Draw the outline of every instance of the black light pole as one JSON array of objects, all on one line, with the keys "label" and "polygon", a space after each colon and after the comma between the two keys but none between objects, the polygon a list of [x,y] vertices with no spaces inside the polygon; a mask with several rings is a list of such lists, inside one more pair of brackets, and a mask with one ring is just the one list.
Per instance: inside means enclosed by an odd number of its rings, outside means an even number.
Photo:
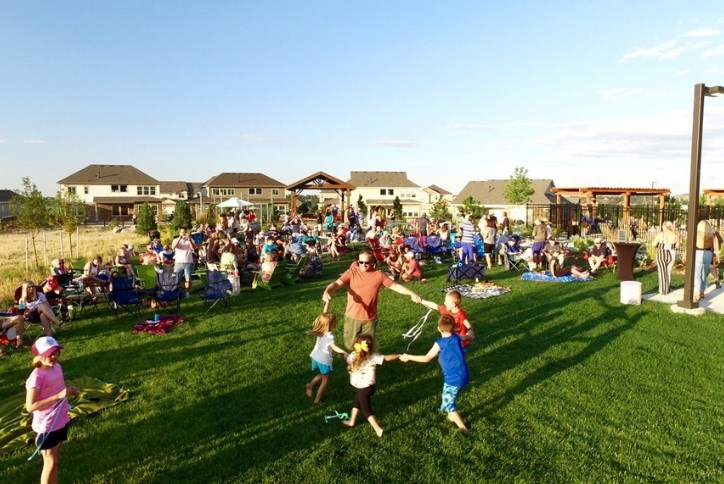
[{"label": "black light pole", "polygon": [[699,303],[694,301],[694,270],[696,254],[696,231],[698,220],[701,155],[704,96],[719,96],[724,95],[724,87],[718,86],[707,87],[703,84],[695,84],[692,142],[690,175],[689,200],[687,214],[687,226],[685,275],[684,298],[676,304],[680,307],[688,309],[695,309],[699,307]]}]

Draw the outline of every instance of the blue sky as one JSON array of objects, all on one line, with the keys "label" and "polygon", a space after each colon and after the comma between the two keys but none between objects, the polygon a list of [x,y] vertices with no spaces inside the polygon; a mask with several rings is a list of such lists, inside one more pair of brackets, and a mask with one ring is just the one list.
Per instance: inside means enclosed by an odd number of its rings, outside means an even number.
[{"label": "blue sky", "polygon": [[[346,181],[350,171],[375,170],[406,171],[410,179],[423,187],[434,183],[455,193],[469,180],[508,178],[521,165],[531,178],[552,178],[558,186],[670,187],[675,194],[688,192],[694,84],[724,85],[724,10],[720,1],[520,1],[516,2],[338,1],[202,2],[0,1],[0,162],[3,188],[18,189],[25,175],[48,195],[56,193],[58,180],[92,163],[131,164],[160,180],[203,181],[221,172],[261,172],[289,184],[321,169]],[[724,99],[706,98],[701,188],[724,188]]]}]

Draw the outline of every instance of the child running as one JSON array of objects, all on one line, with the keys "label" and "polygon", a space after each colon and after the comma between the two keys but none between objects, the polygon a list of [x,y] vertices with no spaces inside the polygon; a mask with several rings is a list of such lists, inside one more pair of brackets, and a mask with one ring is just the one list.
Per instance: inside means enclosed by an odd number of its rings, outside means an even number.
[{"label": "child running", "polygon": [[40,448],[43,458],[43,467],[41,475],[41,483],[58,483],[58,466],[61,443],[67,439],[67,427],[69,420],[67,394],[78,395],[78,390],[73,387],[66,387],[61,366],[58,362],[61,347],[53,337],[46,336],[38,339],[32,346],[34,370],[26,382],[26,402],[25,407],[28,412],[33,414],[32,429],[37,433],[36,444]]},{"label": "child running", "polygon": [[445,296],[443,305],[439,305],[431,301],[422,300],[422,304],[431,309],[436,310],[443,315],[448,314],[452,316],[455,322],[454,333],[459,335],[462,342],[463,351],[467,352],[469,344],[476,338],[471,324],[467,318],[467,314],[460,306],[462,298],[460,292],[453,290],[448,292]]},{"label": "child running", "polygon": [[444,379],[442,394],[442,402],[440,410],[448,414],[447,418],[457,426],[460,431],[464,432],[468,430],[457,410],[456,400],[460,391],[469,381],[469,373],[462,346],[460,337],[452,331],[456,323],[450,314],[442,314],[438,322],[438,330],[442,337],[437,339],[426,355],[412,355],[404,354],[399,357],[402,362],[412,361],[422,363],[428,363],[439,354],[439,361]]},{"label": "child running", "polygon": [[371,398],[376,390],[375,370],[377,365],[381,365],[385,361],[390,361],[400,358],[399,354],[383,356],[375,353],[374,338],[368,334],[359,334],[356,338],[354,345],[354,352],[350,353],[347,359],[350,376],[350,383],[356,390],[353,406],[349,420],[343,421],[344,426],[354,427],[360,409],[374,430],[378,437],[382,437],[384,432],[374,414],[371,405]]},{"label": "child running", "polygon": [[310,355],[312,359],[312,371],[320,371],[306,386],[306,396],[312,399],[314,386],[318,384],[317,394],[314,400],[315,405],[323,403],[323,397],[327,389],[332,371],[332,356],[331,350],[344,355],[345,359],[349,355],[334,343],[334,337],[332,330],[337,326],[337,320],[335,314],[328,312],[322,312],[315,320],[309,334],[316,337],[316,343]]}]

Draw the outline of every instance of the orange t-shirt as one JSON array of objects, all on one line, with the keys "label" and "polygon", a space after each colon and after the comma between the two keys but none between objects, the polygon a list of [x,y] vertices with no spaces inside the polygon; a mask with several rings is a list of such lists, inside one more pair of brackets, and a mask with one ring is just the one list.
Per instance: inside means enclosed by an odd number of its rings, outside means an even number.
[{"label": "orange t-shirt", "polygon": [[389,288],[394,282],[382,272],[378,270],[368,271],[357,268],[349,269],[340,276],[340,280],[347,286],[347,304],[345,316],[356,320],[369,321],[377,319],[377,307],[379,292],[382,286]]},{"label": "orange t-shirt", "polygon": [[[448,310],[445,305],[438,305],[438,311],[443,315],[447,314],[451,315],[454,319],[456,326],[454,332],[462,337],[468,333],[468,329],[464,322],[467,318],[467,314],[462,308],[458,308],[458,312],[454,313]],[[462,340],[462,346],[465,347],[470,344],[470,340]]]}]

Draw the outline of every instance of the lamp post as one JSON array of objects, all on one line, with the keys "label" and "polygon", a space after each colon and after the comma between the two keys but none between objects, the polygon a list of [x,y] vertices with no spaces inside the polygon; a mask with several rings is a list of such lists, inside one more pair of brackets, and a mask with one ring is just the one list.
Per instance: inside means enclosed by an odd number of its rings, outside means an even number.
[{"label": "lamp post", "polygon": [[698,220],[701,154],[704,96],[724,96],[724,86],[712,86],[708,87],[703,84],[695,84],[691,157],[689,199],[687,214],[687,226],[685,276],[684,299],[676,304],[680,307],[690,309],[697,309],[699,304],[693,300],[694,294],[694,270],[696,255],[696,232]]}]

